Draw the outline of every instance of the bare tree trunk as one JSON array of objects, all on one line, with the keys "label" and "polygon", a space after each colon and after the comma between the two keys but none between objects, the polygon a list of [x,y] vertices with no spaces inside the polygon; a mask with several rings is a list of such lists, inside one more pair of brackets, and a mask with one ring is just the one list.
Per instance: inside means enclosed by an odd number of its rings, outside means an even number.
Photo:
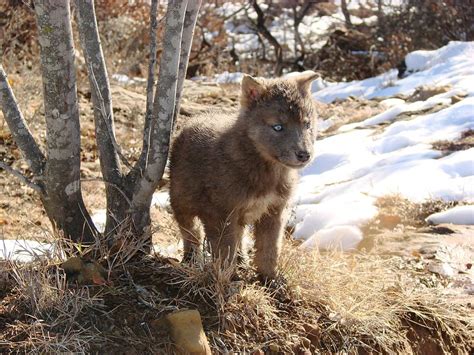
[{"label": "bare tree trunk", "polygon": [[[150,53],[147,84],[146,94],[146,110],[144,126],[143,141],[142,152],[148,152],[149,150],[151,126],[153,111],[153,104],[155,81],[155,75],[157,60],[157,31],[158,23],[157,19],[158,9],[158,0],[152,0],[150,11]],[[143,165],[143,163],[148,158],[143,153],[140,158],[139,165]]]},{"label": "bare tree trunk", "polygon": [[[131,212],[134,226],[139,233],[145,233],[150,224],[150,206],[153,193],[157,187],[160,179],[163,175],[167,160],[175,107],[181,50],[183,27],[188,1],[170,0],[167,7],[165,30],[163,41],[163,51],[161,56],[158,81],[155,93],[150,134],[150,141],[149,150],[141,152],[146,156],[145,160],[140,159],[139,163],[145,164],[136,169],[143,172],[142,176],[138,176],[133,194]],[[194,28],[187,28],[186,30],[194,31]]]},{"label": "bare tree trunk", "polygon": [[123,185],[123,179],[119,156],[121,150],[116,141],[111,96],[107,71],[101,46],[93,0],[76,0],[77,18],[81,42],[86,63],[91,90],[91,96],[94,109],[95,130],[102,175],[105,183],[107,207],[107,216],[105,230],[105,234],[111,234],[125,217],[128,207]]},{"label": "bare tree trunk", "polygon": [[341,0],[341,9],[345,19],[345,24],[346,22],[347,27],[351,27],[353,26],[350,18],[350,14],[347,7],[347,3],[346,0]]},{"label": "bare tree trunk", "polygon": [[39,33],[46,124],[47,128],[47,157],[44,174],[45,194],[41,196],[44,205],[48,215],[54,224],[59,228],[64,231],[65,235],[73,240],[89,242],[93,241],[96,230],[85,208],[81,192],[80,171],[80,130],[74,61],[74,52],[68,0],[39,0],[34,3]]}]

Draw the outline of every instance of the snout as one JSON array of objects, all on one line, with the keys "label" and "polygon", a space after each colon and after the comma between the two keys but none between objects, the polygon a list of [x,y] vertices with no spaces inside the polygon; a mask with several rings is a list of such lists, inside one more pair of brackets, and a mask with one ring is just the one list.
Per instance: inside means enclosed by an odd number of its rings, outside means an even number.
[{"label": "snout", "polygon": [[310,160],[311,156],[311,155],[308,151],[304,150],[300,150],[300,151],[295,152],[296,157],[298,161],[304,163]]}]

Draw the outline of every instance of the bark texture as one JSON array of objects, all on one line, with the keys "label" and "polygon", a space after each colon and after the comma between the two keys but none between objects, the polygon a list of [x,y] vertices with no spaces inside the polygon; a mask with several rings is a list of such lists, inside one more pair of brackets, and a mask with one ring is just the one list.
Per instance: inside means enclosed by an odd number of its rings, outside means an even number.
[{"label": "bark texture", "polygon": [[47,157],[44,173],[44,181],[46,193],[41,197],[48,215],[54,224],[60,229],[64,231],[65,235],[75,241],[93,242],[96,230],[85,208],[81,192],[80,171],[80,130],[74,61],[74,51],[70,18],[69,1],[65,0],[39,0],[34,3],[39,34],[45,113],[47,132]]},{"label": "bark texture", "polygon": [[[186,10],[182,40],[178,77],[177,92],[176,102],[174,111],[173,124],[175,124],[178,113],[179,113],[181,97],[187,70],[188,65],[188,61],[190,54],[192,46],[192,41],[194,33],[194,29],[196,25],[197,17],[202,0],[193,0],[195,1],[190,1]],[[186,30],[191,29],[193,30]]]},{"label": "bark texture", "polygon": [[[153,107],[153,113],[150,118],[150,142],[148,151],[143,151],[142,155],[147,159],[139,159],[142,165],[136,170],[143,172],[137,178],[132,197],[132,219],[139,232],[147,228],[150,224],[150,218],[149,213],[152,195],[164,173],[168,155],[172,128],[179,97],[178,92],[179,70],[181,62],[187,62],[189,57],[189,49],[184,49],[183,46],[190,46],[190,43],[186,44],[183,39],[192,37],[196,20],[195,18],[201,2],[189,1],[170,0],[168,4],[163,42],[163,50],[160,62],[159,76],[155,92]],[[181,74],[185,75],[183,69]]]},{"label": "bark texture", "polygon": [[[148,74],[147,82],[145,123],[144,125],[142,153],[148,152],[150,141],[150,133],[153,111],[154,93],[157,57],[157,31],[158,23],[157,19],[158,5],[158,0],[152,0],[150,11],[150,46]],[[147,158],[146,154],[142,154],[140,158],[139,165],[143,163]]]},{"label": "bark texture", "polygon": [[77,0],[76,3],[78,24],[81,43],[88,71],[88,76],[90,84],[92,102],[94,109],[95,132],[100,161],[102,175],[105,183],[107,206],[107,215],[105,231],[106,234],[112,233],[117,227],[119,222],[123,220],[128,209],[127,202],[124,198],[122,183],[123,179],[119,156],[121,150],[116,140],[110,88],[107,72],[99,35],[93,0]]}]

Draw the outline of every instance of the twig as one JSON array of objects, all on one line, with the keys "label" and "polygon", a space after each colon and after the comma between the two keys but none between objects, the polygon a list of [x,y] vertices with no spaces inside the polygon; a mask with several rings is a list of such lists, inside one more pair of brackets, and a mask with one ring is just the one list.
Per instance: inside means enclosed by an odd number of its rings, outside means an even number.
[{"label": "twig", "polygon": [[235,11],[231,14],[226,17],[223,18],[223,20],[224,22],[231,18],[232,18],[240,12],[249,8],[250,6],[250,4],[247,4],[243,6],[242,7]]},{"label": "twig", "polygon": [[[173,114],[172,124],[174,129],[177,119],[180,108],[180,103],[189,60],[192,46],[192,41],[197,20],[198,13],[202,2],[202,0],[195,0],[188,3],[184,20],[183,31],[181,42],[180,59],[179,63],[177,88],[176,93],[175,106]],[[191,31],[187,30],[191,27]]]},{"label": "twig", "polygon": [[41,194],[45,193],[41,186],[38,186],[40,185],[34,183],[26,177],[19,171],[13,168],[9,165],[2,162],[0,162],[0,167],[14,176],[26,185]]}]

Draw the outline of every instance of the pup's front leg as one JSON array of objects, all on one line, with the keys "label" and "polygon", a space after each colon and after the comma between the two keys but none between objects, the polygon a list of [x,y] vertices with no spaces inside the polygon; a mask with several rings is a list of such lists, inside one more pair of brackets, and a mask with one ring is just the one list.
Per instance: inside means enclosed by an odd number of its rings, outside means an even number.
[{"label": "pup's front leg", "polygon": [[270,208],[268,213],[261,217],[259,221],[255,225],[255,248],[256,246],[255,262],[258,273],[262,276],[268,278],[276,278],[278,259],[280,255],[286,219],[282,206]]}]

